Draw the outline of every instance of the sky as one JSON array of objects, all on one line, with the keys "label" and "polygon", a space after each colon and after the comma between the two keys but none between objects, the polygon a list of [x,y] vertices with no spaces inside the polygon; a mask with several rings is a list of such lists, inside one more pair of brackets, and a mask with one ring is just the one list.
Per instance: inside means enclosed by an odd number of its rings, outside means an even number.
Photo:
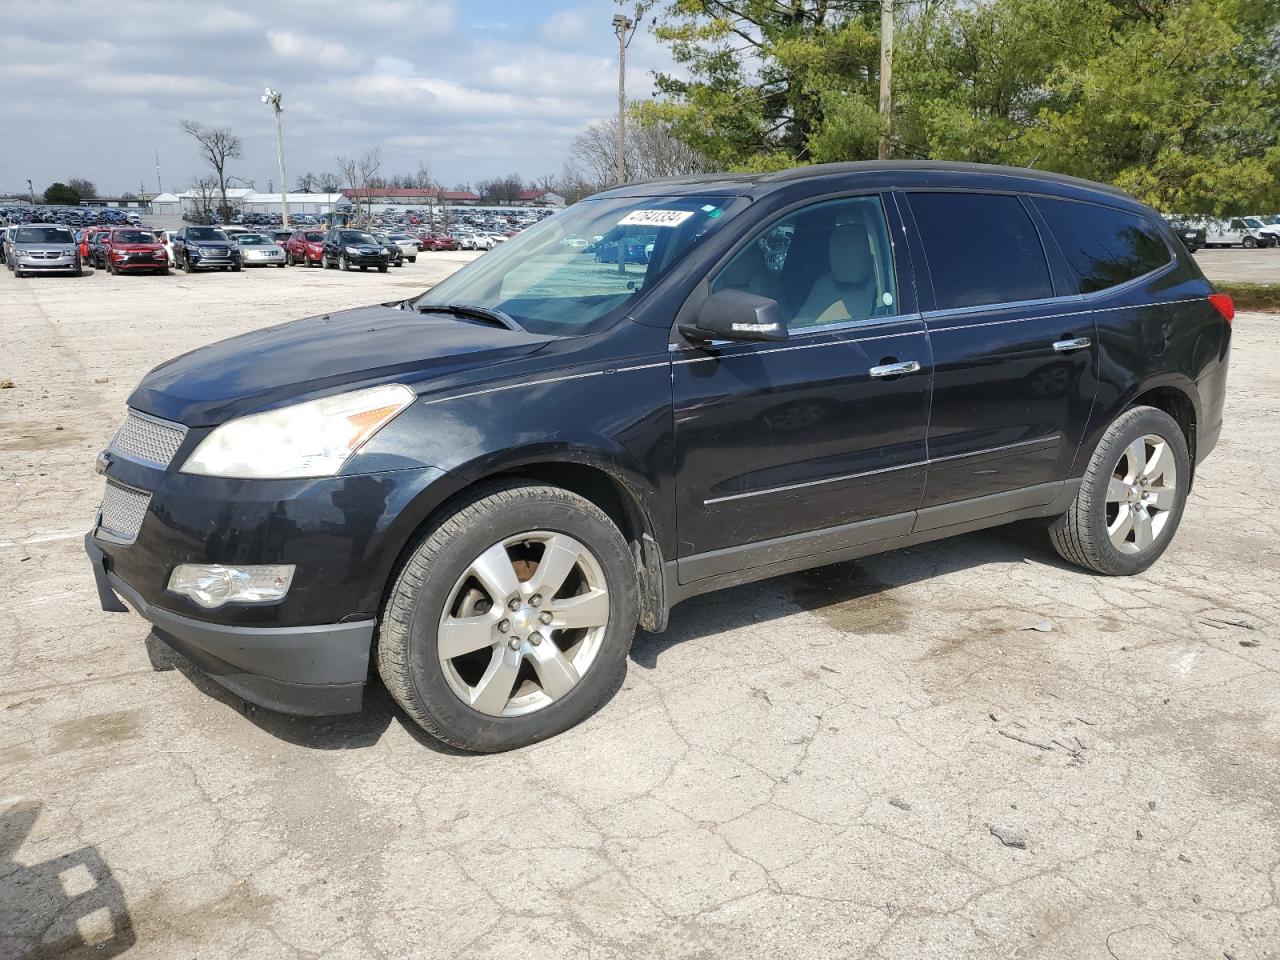
[{"label": "sky", "polygon": [[[130,0],[39,2],[0,0],[0,192],[25,190],[30,177],[38,194],[53,181],[83,176],[108,195],[157,189],[156,151],[163,190],[184,190],[194,175],[206,173],[192,140],[178,129],[182,119],[231,128],[244,142],[243,156],[230,170],[262,190],[279,186],[273,112],[259,100],[267,84],[283,92],[286,169],[291,187],[301,172],[337,171],[334,157],[381,147],[384,173],[413,173],[421,160],[446,187],[514,172],[529,178],[560,171],[573,138],[586,126],[617,111],[617,45],[610,18],[624,9],[611,0],[224,0],[213,2]],[[654,70],[671,69],[670,57],[645,27],[635,37],[627,53],[628,96],[652,95]]]}]

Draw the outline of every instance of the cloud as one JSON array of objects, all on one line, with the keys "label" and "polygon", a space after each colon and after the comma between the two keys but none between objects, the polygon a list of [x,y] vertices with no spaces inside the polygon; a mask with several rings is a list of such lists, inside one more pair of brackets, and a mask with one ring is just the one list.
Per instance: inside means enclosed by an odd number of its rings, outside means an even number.
[{"label": "cloud", "polygon": [[273,52],[278,56],[293,59],[303,59],[323,63],[346,60],[351,61],[358,58],[341,42],[311,37],[291,31],[273,30],[266,33]]},{"label": "cloud", "polygon": [[[55,19],[40,4],[5,4],[0,48],[0,127],[12,132],[0,154],[0,191],[25,186],[26,177],[45,181],[85,175],[106,191],[136,190],[140,178],[154,188],[154,154],[159,151],[164,186],[182,186],[203,169],[193,143],[177,129],[180,118],[231,128],[244,140],[244,155],[232,172],[263,185],[276,174],[274,121],[258,98],[264,83],[284,91],[286,160],[292,172],[332,170],[335,156],[381,147],[384,173],[411,172],[421,160],[447,185],[517,171],[531,177],[559,170],[574,136],[591,121],[613,113],[616,94],[616,44],[608,23],[612,5],[550,0],[360,0],[274,0],[270,3],[221,5],[171,0],[160,17],[152,0],[62,0]],[[628,51],[628,90],[641,95],[650,92],[649,70],[670,68],[666,51],[641,33]]]}]

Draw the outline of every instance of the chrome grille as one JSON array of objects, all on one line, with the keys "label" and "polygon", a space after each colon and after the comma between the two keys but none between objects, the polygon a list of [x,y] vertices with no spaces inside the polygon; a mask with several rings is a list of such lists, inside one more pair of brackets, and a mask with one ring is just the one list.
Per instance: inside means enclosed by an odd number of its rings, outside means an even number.
[{"label": "chrome grille", "polygon": [[125,458],[166,467],[172,460],[185,438],[186,428],[182,425],[146,416],[130,410],[126,420],[111,442],[109,449]]},{"label": "chrome grille", "polygon": [[151,497],[149,493],[124,486],[108,480],[100,509],[99,534],[127,543],[133,542],[136,538],[146,513]]}]

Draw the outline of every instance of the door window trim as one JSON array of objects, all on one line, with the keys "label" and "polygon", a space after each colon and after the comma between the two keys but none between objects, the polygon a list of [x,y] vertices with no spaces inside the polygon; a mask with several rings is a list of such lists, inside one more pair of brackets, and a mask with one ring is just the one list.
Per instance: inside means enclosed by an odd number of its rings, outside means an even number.
[{"label": "door window trim", "polygon": [[[690,343],[679,331],[680,327],[710,294],[710,281],[745,248],[788,216],[808,207],[853,198],[872,196],[879,198],[888,237],[898,303],[902,303],[903,275],[908,276],[918,308],[918,293],[915,286],[914,264],[906,247],[900,248],[900,240],[905,244],[901,215],[895,203],[891,214],[889,203],[894,188],[872,187],[803,198],[783,207],[750,228],[747,233],[705,271],[676,312],[670,330],[668,347],[686,351],[698,351],[706,348]],[[788,340],[805,339],[873,324],[893,322],[921,318],[917,309],[907,313],[845,321],[788,332]],[[716,347],[744,341],[709,341],[707,346]]]}]

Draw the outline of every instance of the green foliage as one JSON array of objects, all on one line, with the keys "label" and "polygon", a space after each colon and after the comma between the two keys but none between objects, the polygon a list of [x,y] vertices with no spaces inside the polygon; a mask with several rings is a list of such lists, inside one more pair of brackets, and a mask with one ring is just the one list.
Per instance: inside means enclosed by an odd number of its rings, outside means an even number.
[{"label": "green foliage", "polygon": [[[1220,214],[1280,210],[1280,0],[899,0],[891,139],[897,155],[1030,166],[1111,182],[1166,211]],[[659,18],[655,34],[668,44],[685,77],[658,76],[661,100],[648,111],[670,122],[677,135],[728,169],[758,169],[873,157],[883,128],[879,114],[879,3],[835,0],[673,0]]]},{"label": "green foliage", "polygon": [[67,184],[60,182],[54,182],[43,192],[43,199],[46,204],[57,205],[78,205],[81,198],[79,193]]}]

